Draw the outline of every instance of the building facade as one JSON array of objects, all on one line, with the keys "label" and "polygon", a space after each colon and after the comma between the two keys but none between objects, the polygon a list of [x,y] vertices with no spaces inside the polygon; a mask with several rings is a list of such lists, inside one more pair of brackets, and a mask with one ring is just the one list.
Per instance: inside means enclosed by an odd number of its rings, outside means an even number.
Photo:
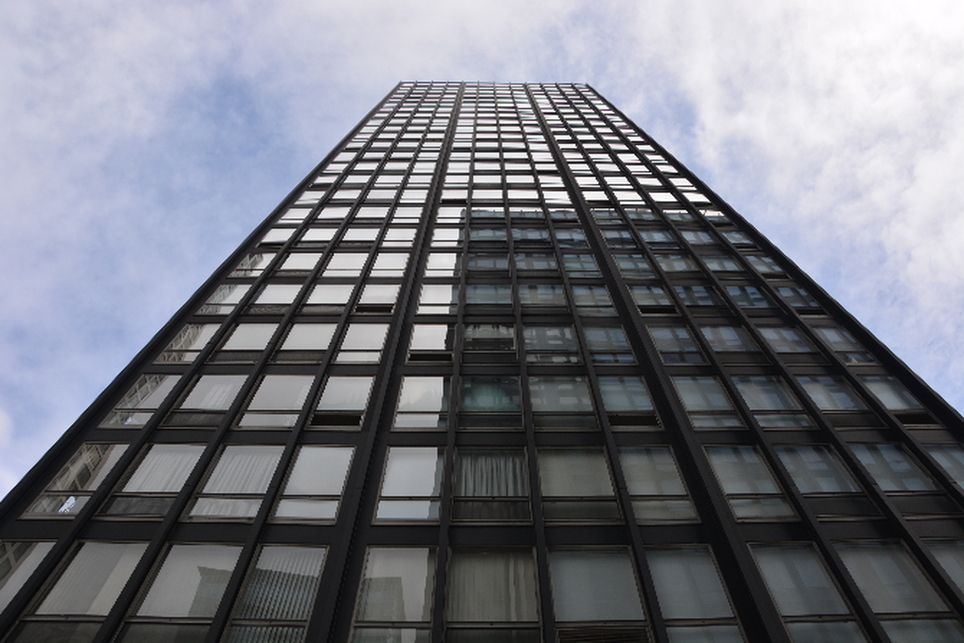
[{"label": "building facade", "polygon": [[0,505],[0,636],[4,642],[86,643],[509,642],[799,643],[964,641],[964,428],[961,417],[755,229],[631,121],[586,84],[408,83],[400,83],[281,204],[178,313]]}]

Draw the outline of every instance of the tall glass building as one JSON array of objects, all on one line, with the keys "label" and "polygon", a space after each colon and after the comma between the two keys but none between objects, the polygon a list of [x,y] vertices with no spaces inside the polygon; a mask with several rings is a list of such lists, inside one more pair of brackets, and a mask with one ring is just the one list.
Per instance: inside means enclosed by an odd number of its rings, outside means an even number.
[{"label": "tall glass building", "polygon": [[964,642],[964,425],[960,416],[774,246],[621,112],[585,84],[404,83],[397,86],[280,205],[184,306],[0,505],[0,636],[5,643],[341,643],[630,643],[884,643]]}]

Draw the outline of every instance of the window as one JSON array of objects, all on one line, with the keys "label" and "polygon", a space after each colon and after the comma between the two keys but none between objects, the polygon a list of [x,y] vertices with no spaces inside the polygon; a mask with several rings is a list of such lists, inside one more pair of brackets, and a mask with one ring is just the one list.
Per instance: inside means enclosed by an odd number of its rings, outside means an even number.
[{"label": "window", "polygon": [[635,303],[645,312],[644,308],[667,307],[672,306],[672,301],[663,286],[631,286],[631,294]]},{"label": "window", "polygon": [[333,376],[327,378],[312,421],[312,425],[337,426],[342,426],[346,428],[356,428],[360,425],[366,409],[374,379],[373,376]]},{"label": "window", "polygon": [[204,450],[203,445],[177,444],[155,444],[150,446],[136,467],[123,484],[119,491],[114,493],[101,511],[106,515],[135,517],[140,516],[160,516],[166,514],[194,469]]},{"label": "window", "polygon": [[241,388],[247,376],[243,375],[202,375],[195,383],[190,392],[180,405],[180,409],[219,410],[226,410],[230,407]]},{"label": "window", "polygon": [[226,643],[243,643],[247,641],[303,641],[306,623],[309,616],[324,562],[326,551],[324,547],[309,547],[269,545],[262,547],[255,562],[249,570],[240,597],[235,605],[225,639]]},{"label": "window", "polygon": [[735,257],[725,256],[703,256],[702,258],[707,267],[714,272],[742,272],[743,268],[736,262]]},{"label": "window", "polygon": [[692,256],[679,254],[657,254],[655,257],[657,262],[661,269],[667,272],[694,272],[700,269]]},{"label": "window", "polygon": [[577,312],[581,315],[614,315],[615,311],[612,305],[612,301],[608,289],[604,286],[594,286],[574,285],[572,288],[573,297]]},{"label": "window", "polygon": [[734,514],[739,520],[769,520],[794,518],[795,514],[783,494],[772,474],[755,447],[749,446],[709,446],[705,449],[715,475],[720,484]]},{"label": "window", "polygon": [[335,358],[335,363],[378,363],[388,333],[388,324],[372,324],[352,323],[348,327]]},{"label": "window", "polygon": [[517,521],[530,519],[528,477],[525,454],[522,449],[491,448],[473,448],[465,447],[458,450],[455,465],[455,480],[453,488],[453,521]]},{"label": "window", "polygon": [[539,413],[564,412],[591,412],[593,408],[589,391],[585,378],[580,376],[559,377],[533,376],[528,378],[532,407],[533,411]]},{"label": "window", "polygon": [[859,541],[855,542],[838,542],[835,546],[844,564],[870,605],[871,609],[878,614],[888,614],[947,611],[948,607],[901,544],[893,542]]},{"label": "window", "polygon": [[675,286],[674,289],[681,302],[686,306],[722,306],[723,302],[717,292],[710,286]]},{"label": "window", "polygon": [[743,327],[727,326],[700,326],[700,332],[713,351],[721,353],[738,352],[757,352],[759,348]]},{"label": "window", "polygon": [[477,312],[502,312],[486,310],[484,307],[496,306],[510,306],[512,302],[511,286],[507,284],[470,284],[466,286],[466,304],[480,307]]},{"label": "window", "polygon": [[[520,271],[557,271],[558,267],[554,255],[543,253],[515,253],[515,260],[516,269]],[[592,260],[591,255],[570,255],[577,257],[587,257]],[[567,262],[567,273],[568,271],[568,260]]]},{"label": "window", "polygon": [[275,358],[277,361],[290,362],[319,362],[322,358],[329,345],[337,325],[332,323],[323,324],[313,323],[297,323],[292,325]]},{"label": "window", "polygon": [[314,286],[306,302],[305,312],[312,313],[329,313],[333,314],[340,313],[347,304],[355,288],[354,284],[338,284],[325,283]]},{"label": "window", "polygon": [[815,352],[815,348],[803,335],[798,329],[789,327],[760,327],[758,330],[766,342],[775,353],[810,353]]},{"label": "window", "polygon": [[797,379],[816,406],[823,411],[857,411],[866,409],[865,405],[842,379],[836,376],[809,376],[797,375]]},{"label": "window", "polygon": [[239,422],[239,426],[245,428],[257,427],[262,428],[277,428],[294,426],[307,398],[310,389],[314,381],[314,376],[286,375],[266,375],[262,379],[254,395]]},{"label": "window", "polygon": [[442,466],[442,447],[389,447],[376,515],[376,521],[421,521],[438,519],[439,501]]},{"label": "window", "polygon": [[670,522],[692,522],[697,520],[696,512],[679,473],[675,459],[670,448],[662,446],[620,447],[619,456],[636,520],[640,524],[656,524]]},{"label": "window", "polygon": [[[810,543],[770,544],[752,546],[752,550],[773,599],[779,611],[787,620],[787,628],[796,640],[866,641],[857,624],[852,620],[828,620],[820,623],[817,618],[849,616],[850,611],[816,551]],[[811,639],[819,633],[821,637]]]},{"label": "window", "polygon": [[754,308],[755,307],[771,307],[775,304],[758,288],[753,286],[734,286],[726,286],[726,292],[738,306]]},{"label": "window", "polygon": [[454,549],[450,561],[446,617],[448,625],[447,641],[507,640],[525,642],[538,640],[538,630],[520,631],[513,624],[536,624],[538,620],[537,583],[532,551],[524,550],[492,550]]},{"label": "window", "polygon": [[89,500],[91,496],[127,449],[127,445],[115,444],[84,443],[63,467],[27,511],[27,515],[50,515],[71,517],[79,513]]},{"label": "window", "polygon": [[218,352],[211,357],[216,361],[253,362],[259,358],[277,328],[277,324],[238,324]]},{"label": "window", "polygon": [[895,412],[922,410],[920,403],[911,395],[909,391],[892,376],[873,376],[867,375],[858,377],[870,391],[874,394],[887,410]]},{"label": "window", "polygon": [[334,521],[337,515],[354,449],[348,446],[303,445],[299,447],[279,501],[273,513],[274,521]]},{"label": "window", "polygon": [[778,294],[794,308],[815,308],[819,307],[818,302],[804,289],[796,286],[788,287],[777,287]]},{"label": "window", "polygon": [[857,444],[850,447],[854,454],[860,461],[884,492],[908,492],[932,490],[937,489],[932,481],[903,451],[898,445],[890,444]]},{"label": "window", "polygon": [[55,543],[51,542],[30,542],[0,541],[0,613],[4,610],[51,550]]},{"label": "window", "polygon": [[428,643],[430,633],[428,629],[431,619],[433,587],[435,572],[435,551],[431,548],[414,548],[369,547],[367,554],[365,569],[355,609],[355,627],[352,638],[352,643],[364,643],[377,640],[394,640],[418,643]]},{"label": "window", "polygon": [[751,411],[789,411],[801,409],[800,403],[782,378],[778,376],[764,376],[734,376],[732,379],[738,391]]},{"label": "window", "polygon": [[125,395],[103,422],[104,427],[129,427],[142,426],[153,417],[153,411],[160,406],[179,381],[179,377],[156,374],[146,374],[140,376],[133,386]]},{"label": "window", "polygon": [[634,363],[635,359],[631,350],[625,331],[620,327],[584,326],[583,331],[587,347],[595,363],[613,364],[618,363]]},{"label": "window", "polygon": [[783,275],[784,271],[778,266],[774,260],[767,256],[753,255],[746,255],[745,258],[752,267],[765,276],[774,276]]},{"label": "window", "polygon": [[642,609],[640,595],[632,560],[628,551],[624,549],[599,549],[566,550],[560,549],[549,552],[549,563],[553,602],[556,618],[558,622],[623,621],[643,621],[645,617]]},{"label": "window", "polygon": [[860,492],[860,489],[849,471],[829,446],[815,445],[786,445],[776,447],[777,455],[790,474],[797,488],[804,494],[830,494]]},{"label": "window", "polygon": [[456,313],[458,305],[458,284],[424,284],[422,288],[417,310],[417,314],[439,314]]},{"label": "window", "polygon": [[711,376],[673,376],[673,381],[685,409],[689,412],[699,413],[704,412],[733,411],[733,406],[723,389],[718,378]]},{"label": "window", "polygon": [[594,257],[588,254],[563,254],[564,269],[571,278],[583,278],[600,277],[601,273]]},{"label": "window", "polygon": [[576,363],[580,362],[574,328],[570,326],[556,326],[526,325],[523,330],[526,353],[526,361],[532,363]]},{"label": "window", "polygon": [[601,448],[539,448],[538,459],[545,520],[550,521],[607,521],[618,520],[620,516],[615,500],[608,464]]},{"label": "window", "polygon": [[214,468],[188,513],[193,518],[234,519],[253,519],[259,510],[264,494],[273,476],[283,450],[282,446],[229,445],[224,448]]},{"label": "window", "polygon": [[[215,614],[241,551],[241,546],[223,545],[173,544],[169,551],[135,614],[137,618],[124,628],[120,640],[124,643],[136,643],[147,640],[169,640],[182,636],[190,640],[207,633],[208,624],[193,625],[199,620],[211,619]],[[167,619],[184,619],[192,619],[187,624]]]},{"label": "window", "polygon": [[964,485],[964,447],[957,444],[930,444],[924,446],[937,463],[941,465],[952,479],[960,485]]},{"label": "window", "polygon": [[86,542],[81,545],[57,580],[37,607],[35,613],[39,615],[77,615],[106,616],[124,587],[140,558],[147,548],[147,543],[120,543]]},{"label": "window", "polygon": [[648,330],[663,362],[667,364],[688,363],[703,363],[704,359],[695,340],[689,330],[684,326],[649,326]]},{"label": "window", "polygon": [[637,376],[602,376],[598,379],[604,408],[607,413],[647,413],[653,411],[652,399],[642,378]]},{"label": "window", "polygon": [[625,279],[645,279],[654,277],[655,274],[652,267],[647,259],[643,256],[639,254],[614,254],[613,256],[622,274]]},{"label": "window", "polygon": [[269,283],[262,288],[252,305],[252,311],[258,313],[284,313],[296,298],[301,290],[302,286],[298,284]]},{"label": "window", "polygon": [[393,427],[397,429],[418,429],[445,428],[447,421],[450,382],[448,376],[403,376],[396,415]]},{"label": "window", "polygon": [[463,376],[461,380],[461,398],[460,411],[468,413],[483,412],[521,412],[520,402],[519,383],[518,377],[508,376],[499,377],[489,376]]},{"label": "window", "polygon": [[847,331],[839,327],[815,326],[813,330],[844,362],[849,364],[870,363],[875,361],[874,357]]},{"label": "window", "polygon": [[[646,555],[656,592],[661,613],[665,620],[671,640],[718,641],[738,643],[744,640],[736,623],[734,614],[711,552],[706,545],[691,545],[685,547],[647,548]],[[697,626],[687,626],[694,621],[703,621]]]},{"label": "window", "polygon": [[567,301],[564,288],[562,284],[520,284],[518,288],[518,294],[520,303],[524,308],[529,307],[566,307]]},{"label": "window", "polygon": [[220,324],[186,324],[155,361],[160,362],[190,363],[198,356],[220,327]]}]

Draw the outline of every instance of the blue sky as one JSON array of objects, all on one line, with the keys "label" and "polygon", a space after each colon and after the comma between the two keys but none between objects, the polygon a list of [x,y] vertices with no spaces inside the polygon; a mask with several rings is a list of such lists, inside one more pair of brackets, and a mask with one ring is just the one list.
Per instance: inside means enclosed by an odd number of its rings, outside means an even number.
[{"label": "blue sky", "polygon": [[951,403],[964,409],[964,321],[964,180],[964,3],[916,2],[912,14],[899,2],[689,2],[534,0],[478,3],[370,1],[305,3],[293,0],[156,2],[4,0],[0,4],[0,199],[0,406],[0,495],[10,488],[247,234],[377,101],[402,79],[588,82],[618,106],[783,249]]}]

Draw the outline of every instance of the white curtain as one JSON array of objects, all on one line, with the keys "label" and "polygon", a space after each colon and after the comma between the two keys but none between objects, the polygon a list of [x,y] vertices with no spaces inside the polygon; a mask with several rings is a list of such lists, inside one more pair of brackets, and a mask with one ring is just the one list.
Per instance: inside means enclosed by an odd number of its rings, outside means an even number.
[{"label": "white curtain", "polygon": [[534,622],[538,620],[535,568],[531,551],[476,551],[466,550],[453,552],[449,573],[447,616],[451,622]]}]

